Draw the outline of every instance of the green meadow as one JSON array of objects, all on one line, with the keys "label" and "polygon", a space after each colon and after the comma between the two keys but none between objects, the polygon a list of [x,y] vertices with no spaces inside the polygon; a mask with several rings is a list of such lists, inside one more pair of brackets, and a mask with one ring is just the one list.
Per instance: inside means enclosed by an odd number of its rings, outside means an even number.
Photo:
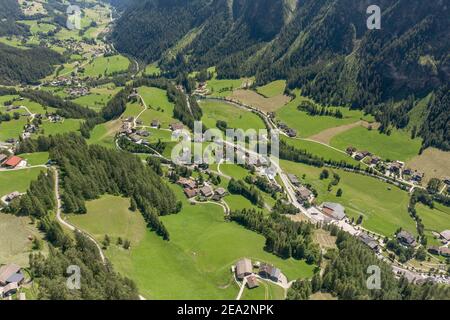
[{"label": "green meadow", "polygon": [[367,150],[385,159],[406,161],[418,155],[421,145],[421,139],[417,138],[412,140],[409,132],[393,129],[390,136],[383,134],[376,130],[371,130],[361,127],[357,127],[336,136],[331,140],[331,145],[339,149],[344,150],[349,146],[353,146],[361,150]]},{"label": "green meadow", "polygon": [[[312,136],[321,132],[327,129],[350,124],[358,121],[364,119],[372,121],[372,117],[365,117],[362,111],[356,110],[350,110],[347,108],[339,108],[345,118],[341,119],[329,116],[309,116],[306,112],[297,110],[297,108],[302,101],[308,101],[313,102],[310,99],[302,96],[300,90],[295,90],[296,98],[284,106],[276,112],[276,119],[286,124],[297,131],[298,136],[303,138]],[[332,110],[337,109],[336,107],[331,107],[328,109]]]},{"label": "green meadow", "polygon": [[242,180],[250,174],[249,171],[242,167],[236,164],[229,164],[225,163],[220,165],[220,169],[222,173],[226,175],[234,178],[240,180]]},{"label": "green meadow", "polygon": [[156,65],[158,64],[154,63],[146,66],[145,70],[145,74],[150,75],[160,75],[161,73],[161,69]]},{"label": "green meadow", "polygon": [[202,123],[209,128],[216,128],[216,124],[218,120],[226,121],[229,128],[248,130],[249,129],[253,129],[257,130],[266,128],[262,119],[254,113],[237,107],[228,103],[219,101],[207,100],[199,103],[203,111]]},{"label": "green meadow", "polygon": [[[360,215],[364,216],[362,225],[366,228],[377,233],[387,236],[392,236],[398,228],[402,228],[417,235],[417,233],[414,220],[408,215],[408,208],[409,198],[408,193],[388,184],[374,178],[335,169],[328,169],[330,172],[330,179],[320,180],[319,176],[323,169],[292,162],[285,161],[281,161],[281,167],[288,173],[296,174],[305,184],[309,183],[317,190],[319,195],[317,201],[318,205],[325,201],[341,203],[346,208],[346,212],[349,217],[357,219]],[[328,186],[333,178],[333,173],[337,173],[341,178],[339,185],[332,188],[331,192],[328,191]],[[336,192],[340,187],[343,191],[342,197],[337,197]]]},{"label": "green meadow", "polygon": [[107,85],[95,88],[92,88],[90,94],[85,96],[80,97],[72,101],[84,106],[88,107],[97,111],[101,110],[121,89],[121,87],[117,87],[112,84]]},{"label": "green meadow", "polygon": [[[169,101],[167,95],[166,91],[157,88],[149,87],[142,87],[137,90],[144,100],[148,108],[145,112],[143,112],[139,118],[139,120],[143,121],[144,125],[149,126],[153,120],[159,120],[162,128],[167,129],[171,123],[178,122],[180,121],[173,118],[174,104]],[[128,116],[132,116],[136,117],[143,109],[143,106],[132,104],[131,110],[128,106],[125,114]]]},{"label": "green meadow", "polygon": [[244,79],[218,79],[214,78],[208,81],[207,82],[207,87],[209,90],[211,95],[213,96],[220,97],[224,97],[229,96],[232,92],[233,90],[241,88]]},{"label": "green meadow", "polygon": [[279,95],[284,94],[284,93],[286,86],[286,81],[284,80],[278,80],[273,82],[272,82],[264,86],[259,87],[255,90],[259,93],[267,98],[270,98]]},{"label": "green meadow", "polygon": [[5,122],[1,122],[0,125],[0,141],[4,141],[10,138],[14,138],[17,139],[20,137],[24,127],[27,123],[27,121],[26,117],[21,117],[17,120],[13,120]]},{"label": "green meadow", "polygon": [[344,153],[316,142],[285,137],[286,136],[281,136],[281,140],[286,142],[287,144],[292,146],[300,150],[306,150],[313,155],[317,156],[326,160],[343,161],[357,166],[358,162]]},{"label": "green meadow", "polygon": [[30,153],[18,155],[22,158],[26,160],[27,160],[28,165],[33,166],[41,165],[45,165],[48,162],[49,158],[49,153],[47,152],[38,152],[34,153]]},{"label": "green meadow", "polygon": [[124,72],[128,69],[130,62],[126,57],[119,55],[107,57],[100,57],[96,58],[89,64],[85,66],[84,71],[84,76],[97,77],[97,76],[110,75],[117,72]]},{"label": "green meadow", "polygon": [[450,230],[450,208],[436,203],[434,209],[429,208],[429,207],[422,204],[416,204],[416,208],[418,216],[422,219],[422,223],[425,225],[425,230],[431,234],[431,230],[432,231],[439,233],[445,230]]},{"label": "green meadow", "polygon": [[22,192],[26,192],[29,186],[32,181],[36,180],[40,172],[44,170],[43,168],[29,168],[31,169],[26,169],[10,171],[0,171],[0,196],[2,196],[10,193],[16,191]]},{"label": "green meadow", "polygon": [[75,132],[79,131],[80,125],[82,121],[83,120],[75,119],[64,119],[64,121],[60,123],[52,123],[48,121],[43,122],[41,126],[40,127],[42,131],[43,129],[43,135],[47,136],[66,133],[71,132]]},{"label": "green meadow", "polygon": [[121,198],[113,203],[111,197],[103,197],[88,204],[88,214],[70,218],[102,241],[105,233],[131,239],[131,250],[127,251],[112,244],[105,252],[120,273],[136,281],[140,294],[149,299],[236,299],[238,288],[233,279],[230,268],[240,258],[247,257],[257,260],[272,263],[281,269],[290,279],[309,278],[313,273],[313,268],[304,262],[291,259],[283,260],[263,250],[265,241],[263,237],[236,224],[225,221],[223,209],[214,204],[191,205],[186,201],[180,187],[172,186],[177,195],[183,202],[183,210],[178,214],[160,218],[169,231],[171,238],[169,242],[163,240],[152,232],[143,229],[145,224],[140,214],[128,212],[129,201]]}]

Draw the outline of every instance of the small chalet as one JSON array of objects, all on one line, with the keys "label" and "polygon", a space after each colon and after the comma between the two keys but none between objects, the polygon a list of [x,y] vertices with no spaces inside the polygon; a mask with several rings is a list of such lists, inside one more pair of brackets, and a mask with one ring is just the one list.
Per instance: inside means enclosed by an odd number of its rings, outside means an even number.
[{"label": "small chalet", "polygon": [[238,280],[242,280],[247,276],[251,275],[253,273],[253,269],[251,260],[246,258],[239,260],[236,264],[235,271],[236,277]]},{"label": "small chalet", "polygon": [[249,276],[247,279],[247,286],[250,290],[251,289],[259,287],[259,284],[256,277],[254,276]]},{"label": "small chalet", "polygon": [[200,189],[200,192],[202,196],[206,197],[210,197],[214,195],[214,193],[211,187],[207,186],[204,186],[204,187]]},{"label": "small chalet", "polygon": [[170,129],[173,131],[183,130],[184,129],[184,125],[182,123],[178,122],[179,123],[173,123],[170,125]]},{"label": "small chalet", "polygon": [[417,243],[414,236],[410,233],[406,231],[402,230],[397,234],[397,238],[399,241],[401,243],[406,246],[413,247],[414,247],[418,244]]}]

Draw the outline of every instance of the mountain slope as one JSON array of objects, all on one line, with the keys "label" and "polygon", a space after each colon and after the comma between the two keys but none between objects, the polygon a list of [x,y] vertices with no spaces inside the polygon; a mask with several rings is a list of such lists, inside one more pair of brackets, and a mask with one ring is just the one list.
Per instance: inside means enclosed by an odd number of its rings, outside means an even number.
[{"label": "mountain slope", "polygon": [[[450,28],[450,5],[444,0],[425,1],[415,0],[380,0],[376,3],[382,8],[382,30],[368,30],[366,23],[368,16],[366,11],[372,0],[203,0],[146,0],[130,3],[117,24],[113,36],[117,48],[146,62],[160,61],[160,66],[173,75],[216,65],[219,78],[236,78],[256,75],[256,83],[260,85],[279,79],[287,79],[289,88],[302,88],[302,93],[324,104],[343,105],[364,109],[382,118],[389,118],[384,105],[392,99],[397,101],[422,98],[450,82],[450,41],[448,35]],[[402,118],[400,123],[387,119],[396,126],[404,126],[408,119]],[[165,55],[173,50],[177,55]],[[406,108],[395,112],[410,111]],[[440,140],[446,139],[440,134]]]}]

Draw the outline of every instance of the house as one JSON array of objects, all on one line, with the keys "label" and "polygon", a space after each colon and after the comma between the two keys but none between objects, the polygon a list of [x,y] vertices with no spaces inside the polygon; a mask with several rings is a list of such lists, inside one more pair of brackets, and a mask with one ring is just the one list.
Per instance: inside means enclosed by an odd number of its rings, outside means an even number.
[{"label": "house", "polygon": [[215,201],[219,201],[224,197],[226,196],[228,192],[223,188],[218,188],[214,191],[214,195],[212,199]]},{"label": "house", "polygon": [[441,247],[440,250],[440,255],[444,256],[445,257],[450,257],[450,248],[445,247]]},{"label": "house", "polygon": [[259,284],[256,277],[254,276],[249,276],[247,279],[247,286],[250,290],[251,289],[259,287]]},{"label": "house", "polygon": [[183,130],[184,129],[184,125],[182,123],[178,122],[179,123],[173,123],[170,125],[170,129],[173,131]]},{"label": "house", "polygon": [[196,197],[197,193],[197,190],[195,189],[185,188],[184,191],[185,194],[188,199],[190,199]]},{"label": "house", "polygon": [[16,293],[19,287],[17,283],[10,283],[4,287],[0,287],[0,297],[7,297],[12,295]]},{"label": "house", "polygon": [[153,120],[151,123],[151,127],[154,128],[159,128],[160,126],[160,121],[158,120]]},{"label": "house", "polygon": [[354,147],[350,146],[346,149],[346,153],[351,156],[354,155],[352,154],[358,150]]},{"label": "house", "polygon": [[450,241],[450,230],[444,230],[446,231],[442,231],[440,234],[441,239],[448,242]]},{"label": "house", "polygon": [[345,212],[345,208],[340,204],[336,203],[326,202],[322,204],[322,212],[326,215],[332,218],[337,220],[341,220],[345,218],[346,216]]},{"label": "house", "polygon": [[245,258],[240,260],[236,263],[235,274],[236,272],[236,277],[238,280],[242,280],[247,276],[252,274],[253,272],[252,264],[250,259]]},{"label": "house", "polygon": [[143,137],[149,137],[150,135],[151,134],[147,131],[143,130],[139,130],[135,132],[137,133],[136,134]]},{"label": "house", "polygon": [[10,265],[5,265],[1,267],[0,268],[0,286],[5,286],[11,283],[17,283],[19,286],[24,281],[24,277],[21,271],[21,267],[17,265],[13,264],[8,264]]},{"label": "house", "polygon": [[358,238],[364,243],[371,249],[376,252],[379,252],[380,248],[379,243],[373,238],[367,234],[365,233],[361,233]]},{"label": "house", "polygon": [[270,276],[272,272],[273,266],[266,264],[262,264],[259,269],[259,275],[263,278],[270,278]]},{"label": "house", "polygon": [[425,175],[423,174],[425,173],[417,172],[418,171],[414,172],[411,178],[411,180],[412,180],[418,183],[422,182],[423,179]]},{"label": "house", "polygon": [[15,199],[19,197],[20,197],[21,194],[17,191],[15,191],[11,193],[6,196],[5,199],[6,202],[10,202]]},{"label": "house", "polygon": [[271,271],[269,279],[275,282],[278,282],[281,278],[281,270],[277,268],[273,267]]},{"label": "house", "polygon": [[13,144],[17,143],[17,140],[14,138],[9,138],[5,140],[6,143]]},{"label": "house", "polygon": [[297,136],[297,131],[294,129],[290,128],[286,130],[286,134],[290,137],[292,138]]},{"label": "house", "polygon": [[295,186],[300,186],[301,183],[300,182],[297,177],[298,176],[296,176],[292,174],[288,174],[288,177],[291,183]]},{"label": "house", "polygon": [[371,162],[370,163],[374,165],[377,165],[381,160],[381,158],[376,156],[374,156],[371,158]]},{"label": "house", "polygon": [[177,182],[177,184],[181,185],[184,188],[190,189],[194,189],[196,186],[196,182],[191,179],[189,179],[182,177],[181,176]]},{"label": "house", "polygon": [[211,187],[207,186],[204,186],[204,187],[200,189],[200,192],[202,196],[206,197],[210,197],[214,195],[214,193]]},{"label": "house", "polygon": [[2,166],[8,168],[12,169],[15,168],[20,165],[23,165],[25,161],[21,158],[17,156],[13,156],[9,158],[7,158],[9,159],[2,163]]},{"label": "house", "polygon": [[364,159],[365,157],[365,155],[361,152],[356,152],[355,157],[354,155],[355,160],[360,161]]},{"label": "house", "polygon": [[137,144],[141,144],[142,142],[142,138],[140,137],[136,134],[133,134],[129,135],[130,140],[135,143]]},{"label": "house", "polygon": [[397,238],[399,241],[401,243],[406,246],[414,247],[418,244],[417,243],[414,236],[408,232],[403,230],[397,234]]},{"label": "house", "polygon": [[0,154],[0,166],[8,157],[8,156],[3,154]]},{"label": "house", "polygon": [[439,255],[440,253],[440,248],[436,246],[432,246],[428,247],[428,252],[435,255]]},{"label": "house", "polygon": [[314,200],[314,194],[308,189],[302,186],[300,187],[299,187],[296,193],[297,197],[297,200],[301,203],[305,202],[306,201],[310,203]]}]

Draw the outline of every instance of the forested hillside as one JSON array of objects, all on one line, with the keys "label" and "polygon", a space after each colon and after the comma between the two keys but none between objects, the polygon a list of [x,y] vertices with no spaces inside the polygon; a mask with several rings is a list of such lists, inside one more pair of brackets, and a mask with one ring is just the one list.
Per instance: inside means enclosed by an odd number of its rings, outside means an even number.
[{"label": "forested hillside", "polygon": [[[382,9],[381,30],[369,30],[366,25],[368,15],[366,11],[371,2],[367,0],[313,0],[297,1],[279,0],[261,1],[239,0],[230,1],[222,0],[168,1],[147,0],[131,2],[117,23],[113,36],[117,48],[146,62],[159,61],[161,66],[172,75],[216,65],[219,78],[236,78],[255,75],[258,86],[277,79],[287,79],[289,88],[302,88],[302,94],[309,96],[323,104],[344,105],[364,109],[375,115],[379,114],[397,127],[404,126],[408,119],[404,118],[399,122],[383,113],[389,100],[401,101],[411,97],[416,100],[425,96],[450,81],[450,68],[448,32],[450,28],[450,8],[444,0],[425,2],[417,0],[380,0],[377,4]],[[426,144],[444,147],[445,138],[436,127],[430,126],[419,132],[427,140],[424,132],[432,132],[434,141]]]},{"label": "forested hillside", "polygon": [[21,83],[26,83],[31,84],[51,73],[54,69],[53,65],[62,63],[64,60],[62,56],[54,51],[46,48],[38,47],[24,50],[5,45],[0,43],[0,84],[5,84],[7,85]]}]

